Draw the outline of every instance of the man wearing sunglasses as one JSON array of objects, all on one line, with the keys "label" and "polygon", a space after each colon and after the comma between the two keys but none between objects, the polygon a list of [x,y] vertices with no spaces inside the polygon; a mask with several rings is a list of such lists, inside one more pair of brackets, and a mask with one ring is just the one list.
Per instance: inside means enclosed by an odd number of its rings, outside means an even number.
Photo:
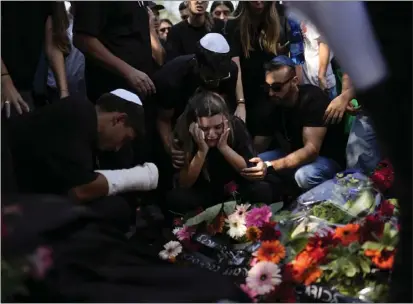
[{"label": "man wearing sunglasses", "polygon": [[308,190],[333,177],[345,165],[345,147],[344,128],[342,124],[325,126],[323,117],[330,100],[328,96],[318,87],[309,84],[300,86],[293,61],[285,56],[278,56],[266,65],[266,82],[263,87],[268,94],[270,102],[274,102],[277,106],[274,115],[274,128],[278,145],[280,149],[264,152],[254,161],[258,166],[244,169],[243,175],[248,178],[262,178],[267,168],[271,168],[280,173],[285,173],[289,176],[294,176],[295,181],[301,189]]}]

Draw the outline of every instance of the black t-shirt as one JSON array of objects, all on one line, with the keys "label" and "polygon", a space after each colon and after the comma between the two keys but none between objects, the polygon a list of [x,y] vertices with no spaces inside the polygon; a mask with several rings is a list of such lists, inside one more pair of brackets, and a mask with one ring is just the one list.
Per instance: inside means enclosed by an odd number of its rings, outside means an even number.
[{"label": "black t-shirt", "polygon": [[[142,1],[96,1],[80,1],[75,3],[74,32],[89,35],[95,37],[107,48],[115,55],[133,67],[147,74],[151,77],[154,69],[152,57],[152,52],[150,40],[149,20],[147,9],[147,3]],[[94,102],[104,93],[119,88],[130,89],[125,80],[119,76],[102,67],[91,58],[86,55],[86,61],[85,72],[87,89],[89,98]]]},{"label": "black t-shirt", "polygon": [[1,56],[3,61],[6,66],[15,86],[19,90],[32,90],[34,78],[45,40],[45,26],[48,16],[52,14],[52,2],[28,1],[1,1],[1,29],[2,51]]},{"label": "black t-shirt", "polygon": [[[174,121],[182,114],[189,100],[201,83],[200,77],[196,74],[195,69],[196,60],[194,54],[190,55],[180,56],[165,64],[154,76],[154,82],[157,89],[157,93],[156,98],[158,106],[163,109],[174,109]],[[232,62],[231,65],[231,78],[226,80],[222,81],[216,91],[225,97],[230,110],[234,110],[235,106],[235,91],[238,74],[238,69],[236,64]]]},{"label": "black t-shirt", "polygon": [[[205,163],[205,168],[209,178],[202,172],[200,174],[194,186],[195,187],[203,187],[207,185],[209,189],[214,189],[218,192],[224,191],[224,185],[232,181],[235,181],[242,184],[245,181],[233,167],[228,162],[217,148],[211,148],[208,152]],[[251,138],[244,123],[240,118],[234,116],[231,118],[232,122],[232,140],[229,138],[229,144],[236,153],[243,157],[247,164],[249,164],[249,160],[256,155],[256,153],[253,147],[253,143]],[[194,145],[196,148],[196,144],[194,141]]]},{"label": "black t-shirt", "polygon": [[[291,144],[292,152],[304,147],[303,138],[303,127],[325,127],[324,120],[324,115],[330,101],[327,95],[318,87],[311,85],[304,85],[299,87],[299,97],[296,105],[292,108],[278,108],[276,120],[277,122],[277,128],[281,133]],[[340,165],[345,166],[345,156],[346,138],[344,132],[344,126],[342,121],[340,124],[328,125],[327,130],[319,155],[335,160]]]},{"label": "black t-shirt", "polygon": [[169,61],[179,56],[193,54],[196,52],[197,42],[204,36],[209,32],[220,32],[224,24],[221,20],[214,19],[214,23],[211,30],[212,31],[208,31],[205,26],[196,27],[192,25],[186,20],[180,22],[172,27],[168,34],[165,50],[166,48],[166,61]]},{"label": "black t-shirt", "polygon": [[9,137],[10,147],[13,158],[15,171],[18,187],[21,192],[58,194],[66,195],[70,189],[76,186],[92,182],[97,176],[94,172],[97,143],[97,117],[95,107],[88,101],[79,101],[70,97],[42,108],[35,112],[29,113],[20,117],[10,124]]},{"label": "black t-shirt", "polygon": [[255,35],[257,38],[252,41],[252,46],[254,50],[249,52],[249,58],[245,57],[242,47],[240,36],[239,20],[237,19],[227,21],[226,33],[227,38],[230,43],[232,57],[239,57],[241,66],[243,87],[247,107],[260,101],[264,101],[266,97],[262,87],[265,81],[265,77],[264,64],[268,62],[276,56],[275,54],[269,53],[262,49],[258,40],[258,34],[259,32]]}]

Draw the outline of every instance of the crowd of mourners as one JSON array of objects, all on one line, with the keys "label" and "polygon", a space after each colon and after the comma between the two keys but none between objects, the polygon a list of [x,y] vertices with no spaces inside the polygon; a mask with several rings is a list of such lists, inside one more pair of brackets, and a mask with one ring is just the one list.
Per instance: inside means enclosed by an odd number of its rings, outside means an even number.
[{"label": "crowd of mourners", "polygon": [[[371,117],[359,104],[350,77],[340,66],[326,40],[313,23],[297,11],[285,9],[288,4],[275,1],[240,1],[236,7],[229,1],[208,1],[185,1],[179,5],[181,21],[175,25],[169,19],[159,19],[164,6],[148,1],[73,1],[68,9],[64,2],[2,1],[2,45],[1,94],[2,116],[2,194],[5,214],[16,214],[16,204],[35,211],[30,227],[22,230],[25,240],[36,237],[53,247],[53,271],[32,286],[31,293],[37,300],[118,302],[175,301],[214,301],[223,300],[248,301],[240,291],[223,277],[200,269],[180,268],[157,259],[158,243],[169,232],[174,216],[215,205],[231,198],[226,185],[235,183],[242,200],[252,203],[288,202],[346,169],[357,169],[368,175],[386,155],[380,153]],[[24,245],[12,243],[10,253]],[[21,295],[20,301],[30,299]]]}]

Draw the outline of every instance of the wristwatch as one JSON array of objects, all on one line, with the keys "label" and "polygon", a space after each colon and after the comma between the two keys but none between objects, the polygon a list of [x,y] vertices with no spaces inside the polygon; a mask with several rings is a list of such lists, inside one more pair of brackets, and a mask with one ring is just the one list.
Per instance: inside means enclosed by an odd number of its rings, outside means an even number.
[{"label": "wristwatch", "polygon": [[264,162],[267,167],[268,168],[272,167],[272,162],[268,161],[266,161]]}]

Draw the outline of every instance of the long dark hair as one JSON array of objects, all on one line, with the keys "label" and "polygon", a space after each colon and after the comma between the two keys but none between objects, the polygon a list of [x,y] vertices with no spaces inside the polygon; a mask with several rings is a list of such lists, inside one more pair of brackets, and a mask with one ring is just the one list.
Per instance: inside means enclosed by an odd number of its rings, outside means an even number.
[{"label": "long dark hair", "polygon": [[62,1],[54,1],[52,7],[52,15],[53,37],[53,42],[57,47],[58,49],[62,51],[64,55],[68,55],[71,50],[71,45],[69,37],[67,31],[69,27],[69,19],[68,14],[66,10],[65,3]]},{"label": "long dark hair", "polygon": [[211,15],[213,12],[218,6],[223,5],[229,8],[231,13],[235,12],[234,11],[234,6],[231,1],[214,1],[211,6],[210,11]]},{"label": "long dark hair", "polygon": [[[280,21],[275,2],[273,1],[265,2],[265,5],[263,15],[261,22],[262,27],[258,37],[261,47],[267,52],[277,55],[277,46],[280,36]],[[252,44],[255,32],[253,27],[251,9],[249,3],[240,1],[237,8],[237,13],[235,17],[239,20],[241,44],[244,55],[247,59],[249,56],[249,52],[254,50]]]},{"label": "long dark hair", "polygon": [[197,118],[202,117],[211,117],[215,115],[222,114],[228,121],[228,125],[231,130],[228,139],[231,146],[233,139],[231,115],[225,102],[224,98],[217,93],[200,88],[199,87],[189,101],[183,113],[178,118],[174,132],[174,136],[180,143],[180,147],[188,154],[193,155],[196,151],[196,144],[194,141],[192,136],[189,131],[189,128],[192,123],[197,121]]}]

